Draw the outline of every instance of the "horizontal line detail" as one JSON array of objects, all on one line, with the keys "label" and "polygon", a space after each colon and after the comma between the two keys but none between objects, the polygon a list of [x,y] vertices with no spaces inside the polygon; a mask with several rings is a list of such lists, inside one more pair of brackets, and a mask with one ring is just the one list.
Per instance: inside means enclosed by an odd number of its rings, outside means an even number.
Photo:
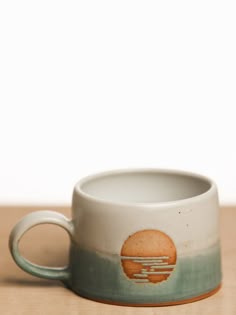
[{"label": "horizontal line detail", "polygon": [[175,268],[176,265],[166,265],[162,266],[164,265],[159,266],[153,265],[155,266],[150,266],[151,268],[156,269],[171,269]]},{"label": "horizontal line detail", "polygon": [[142,260],[138,259],[134,259],[133,262],[142,263],[142,264],[147,263],[159,263],[159,261],[152,259],[154,260],[147,259],[143,260],[145,259]]},{"label": "horizontal line detail", "polygon": [[168,262],[151,262],[147,263],[142,263],[143,266],[157,266],[168,265]]},{"label": "horizontal line detail", "polygon": [[133,274],[134,277],[146,278],[149,276],[146,274],[140,273],[142,274]]},{"label": "horizontal line detail", "polygon": [[156,271],[149,271],[151,272],[147,271],[143,271],[142,273],[144,274],[151,275],[159,275],[166,274],[170,274],[173,272],[171,271],[160,271],[154,272]]},{"label": "horizontal line detail", "polygon": [[121,259],[127,260],[125,259],[130,260],[142,260],[140,261],[147,260],[156,260],[165,259],[169,259],[169,256],[165,256],[153,257],[148,257],[132,256],[121,256],[120,255]]}]

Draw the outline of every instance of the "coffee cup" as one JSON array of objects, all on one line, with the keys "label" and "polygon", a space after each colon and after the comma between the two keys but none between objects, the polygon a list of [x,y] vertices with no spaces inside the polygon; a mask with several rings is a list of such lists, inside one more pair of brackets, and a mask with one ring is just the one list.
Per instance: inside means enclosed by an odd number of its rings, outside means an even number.
[{"label": "coffee cup", "polygon": [[[73,192],[72,209],[72,219],[53,211],[39,211],[33,212],[24,217],[12,230],[9,241],[10,251],[15,261],[22,269],[31,274],[42,278],[62,280],[64,284],[78,295],[94,300],[114,304],[140,306],[154,306],[180,304],[195,301],[210,296],[220,288],[221,282],[221,265],[219,223],[219,208],[217,188],[213,181],[203,176],[183,171],[151,169],[132,169],[106,172],[86,177],[76,184]],[[26,231],[36,225],[45,223],[58,225],[67,231],[71,240],[68,266],[57,268],[37,265],[25,259],[21,254],[18,247],[20,239]]]}]

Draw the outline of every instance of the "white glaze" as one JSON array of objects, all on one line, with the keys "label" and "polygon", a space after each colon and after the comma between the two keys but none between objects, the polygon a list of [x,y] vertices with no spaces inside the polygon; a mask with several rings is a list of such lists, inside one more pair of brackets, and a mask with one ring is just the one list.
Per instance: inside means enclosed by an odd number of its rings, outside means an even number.
[{"label": "white glaze", "polygon": [[[163,231],[173,239],[179,256],[194,255],[198,252],[215,244],[219,239],[219,214],[218,199],[216,185],[211,181],[201,176],[185,172],[171,171],[160,171],[159,170],[136,170],[109,172],[86,178],[77,184],[74,191],[73,200],[73,219],[77,233],[75,233],[74,237],[77,243],[83,247],[93,249],[99,252],[107,253],[120,254],[122,245],[129,235],[141,230],[150,229],[155,229]],[[137,176],[136,172],[145,172],[145,181],[143,187],[144,192],[142,193],[142,183],[136,185],[124,184],[130,189],[126,194],[121,177],[110,186],[109,183],[110,176],[118,176],[123,173],[128,174],[130,178]],[[169,179],[173,174],[173,181],[168,180],[167,184],[162,185],[162,182],[155,183],[153,175],[161,173],[161,179],[163,180],[166,174]],[[173,196],[182,196],[191,196],[186,199],[173,200]],[[175,177],[184,176],[180,183]],[[139,201],[130,201],[130,199],[135,200],[135,188],[137,188],[136,199]],[[168,200],[162,202],[155,201],[155,192],[158,200]],[[151,184],[148,183],[148,174],[150,174]],[[192,185],[187,192],[189,182]],[[148,200],[147,196],[151,196],[151,201]],[[178,183],[177,192],[174,189]],[[171,196],[170,201],[168,201],[169,194]],[[131,183],[136,183],[131,179]],[[187,184],[184,180],[185,175]],[[118,189],[121,187],[122,192]]]}]

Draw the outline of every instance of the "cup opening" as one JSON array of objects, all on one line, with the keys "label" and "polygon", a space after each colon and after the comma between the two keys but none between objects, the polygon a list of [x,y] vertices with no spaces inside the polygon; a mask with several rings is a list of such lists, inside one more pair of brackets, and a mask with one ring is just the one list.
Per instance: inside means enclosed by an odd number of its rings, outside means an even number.
[{"label": "cup opening", "polygon": [[76,189],[83,193],[88,197],[115,203],[161,203],[177,201],[196,197],[205,193],[212,187],[213,183],[208,179],[202,176],[185,172],[162,170],[151,170],[135,170],[113,171],[99,174],[85,178],[76,185]]}]

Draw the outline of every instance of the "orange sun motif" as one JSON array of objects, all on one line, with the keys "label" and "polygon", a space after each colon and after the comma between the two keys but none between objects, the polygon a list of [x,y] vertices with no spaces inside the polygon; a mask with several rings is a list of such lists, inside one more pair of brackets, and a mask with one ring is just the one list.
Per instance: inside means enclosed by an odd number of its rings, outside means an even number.
[{"label": "orange sun motif", "polygon": [[123,269],[128,278],[132,279],[135,283],[158,283],[167,279],[171,274],[175,266],[177,257],[175,245],[170,237],[164,233],[158,230],[145,230],[136,232],[125,241],[121,250],[121,260]]}]

